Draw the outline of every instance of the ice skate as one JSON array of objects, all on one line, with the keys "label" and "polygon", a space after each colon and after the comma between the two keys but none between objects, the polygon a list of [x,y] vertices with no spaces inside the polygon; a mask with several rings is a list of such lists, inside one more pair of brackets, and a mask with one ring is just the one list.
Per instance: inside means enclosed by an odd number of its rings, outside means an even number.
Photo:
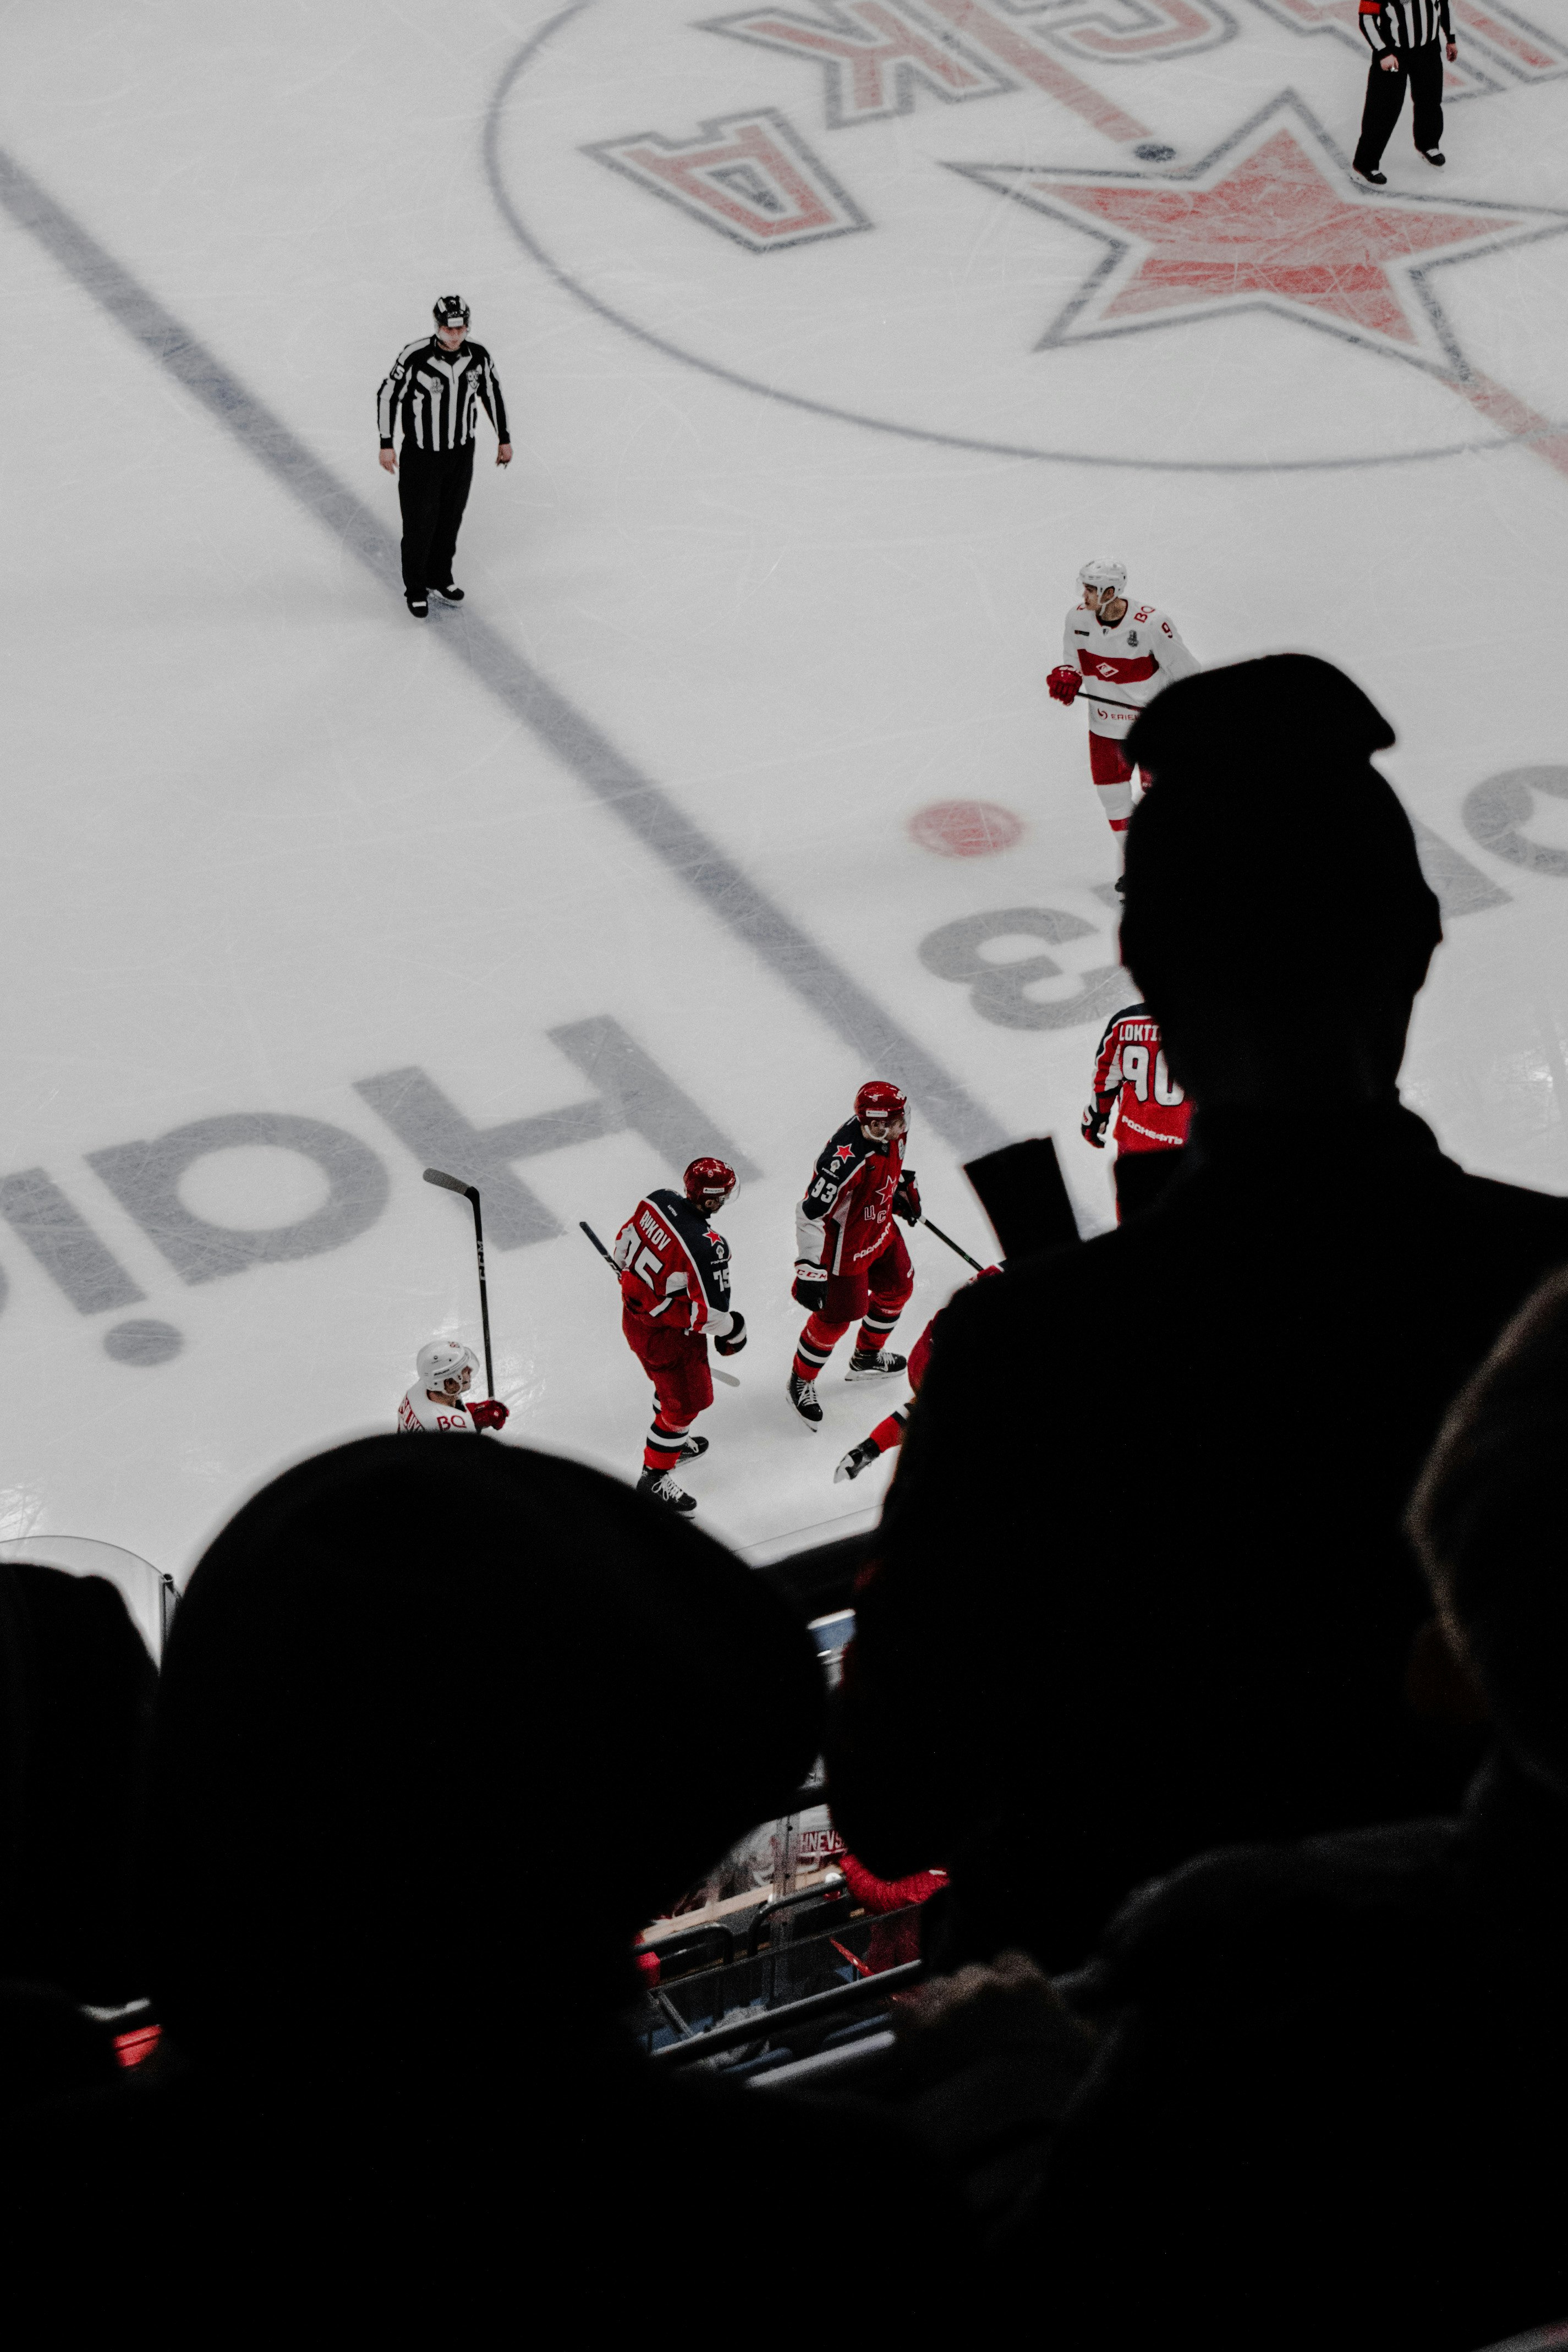
[{"label": "ice skate", "polygon": [[687,1437],[681,1448],[680,1458],[689,1461],[697,1459],[709,1450],[710,1442],[704,1435],[693,1434]]},{"label": "ice skate", "polygon": [[647,1466],[638,1479],[637,1491],[682,1515],[691,1515],[698,1508],[696,1501],[668,1472],[659,1472]]},{"label": "ice skate", "polygon": [[428,616],[428,597],[421,595],[417,597],[410,596],[405,598],[408,611],[413,617],[423,619]]},{"label": "ice skate", "polygon": [[835,1483],[852,1481],[872,1462],[879,1458],[880,1449],[868,1440],[853,1447],[839,1462],[834,1473]]},{"label": "ice skate", "polygon": [[845,1380],[851,1381],[881,1378],[900,1373],[907,1369],[907,1358],[887,1349],[872,1350],[857,1349],[851,1355]]},{"label": "ice skate", "polygon": [[789,1379],[787,1392],[791,1402],[803,1421],[815,1431],[821,1423],[823,1417],[822,1406],[816,1395],[813,1383],[792,1372]]},{"label": "ice skate", "polygon": [[449,604],[460,604],[464,599],[464,591],[459,587],[449,583],[444,586],[437,585],[435,592],[446,603]]}]

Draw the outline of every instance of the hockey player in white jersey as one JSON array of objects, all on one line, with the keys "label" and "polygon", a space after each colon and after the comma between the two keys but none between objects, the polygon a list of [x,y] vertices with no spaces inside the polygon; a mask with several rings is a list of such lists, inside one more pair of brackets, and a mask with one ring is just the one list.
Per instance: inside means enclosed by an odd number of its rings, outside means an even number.
[{"label": "hockey player in white jersey", "polygon": [[476,1433],[503,1428],[510,1415],[508,1406],[494,1398],[466,1402],[466,1393],[479,1367],[471,1349],[454,1340],[436,1339],[418,1349],[416,1381],[405,1394],[398,1410],[396,1429],[401,1433]]},{"label": "hockey player in white jersey", "polygon": [[[1089,560],[1079,571],[1083,600],[1066,615],[1062,665],[1050,671],[1047,685],[1053,698],[1067,707],[1082,694],[1088,709],[1091,778],[1117,843],[1122,845],[1131,811],[1133,771],[1121,748],[1139,712],[1166,684],[1196,672],[1201,666],[1184,643],[1169,615],[1151,604],[1131,602],[1126,593],[1127,567],[1117,560]],[[1098,685],[1106,698],[1095,698]]]}]

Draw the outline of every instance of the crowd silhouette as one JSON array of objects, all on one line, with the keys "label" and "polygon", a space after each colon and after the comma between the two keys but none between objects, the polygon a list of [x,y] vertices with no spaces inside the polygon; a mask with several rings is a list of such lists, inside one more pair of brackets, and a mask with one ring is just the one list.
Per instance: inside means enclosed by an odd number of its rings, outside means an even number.
[{"label": "crowd silhouette", "polygon": [[[830,1699],[805,1622],[833,1579],[820,1567],[770,1580],[605,1475],[519,1447],[361,1441],[294,1466],[242,1506],[195,1570],[157,1675],[112,1588],[40,1567],[1,1567],[0,2172],[15,2290],[114,2325],[144,2301],[174,2341],[312,2325],[459,2343],[516,2323],[574,2335],[605,2318],[655,2336],[794,2312],[783,2291],[826,2275],[893,2324],[1021,2330],[1064,2352],[1192,2336],[1210,2346],[1477,2347],[1568,2315],[1561,2112],[1568,2082],[1568,1202],[1466,1174],[1397,1096],[1410,1011],[1442,932],[1407,817],[1371,760],[1393,733],[1356,686],[1323,662],[1284,655],[1178,681],[1137,722],[1131,750],[1152,782],[1129,830],[1121,951],[1196,1111],[1182,1164],[1110,1234],[1020,1259],[943,1310]],[[752,1827],[784,1812],[820,1754],[835,1820],[868,1883],[929,1874],[922,1985],[899,2002],[893,2047],[813,2095],[654,2066],[632,2044],[633,1939]],[[142,1997],[163,2032],[154,2060],[122,2070],[99,2013]]]}]

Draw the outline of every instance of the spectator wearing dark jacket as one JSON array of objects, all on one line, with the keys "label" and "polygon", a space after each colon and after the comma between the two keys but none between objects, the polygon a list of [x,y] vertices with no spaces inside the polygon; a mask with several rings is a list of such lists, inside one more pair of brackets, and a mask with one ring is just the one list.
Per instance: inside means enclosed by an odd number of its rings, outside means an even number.
[{"label": "spectator wearing dark jacket", "polygon": [[[1152,1206],[1121,1229],[963,1291],[942,1315],[835,1704],[828,1758],[836,1822],[852,1850],[880,1876],[941,1864],[954,1881],[947,1957],[979,1958],[1016,1946],[1056,1969],[1075,1963],[1131,1887],[1209,1846],[1426,1813],[1456,1803],[1475,1754],[1415,1720],[1405,1695],[1411,1641],[1429,1608],[1400,1519],[1447,1404],[1538,1280],[1568,1257],[1568,1202],[1465,1174],[1395,1092],[1410,1012],[1441,929],[1404,811],[1369,759],[1393,734],[1363,694],[1330,666],[1289,655],[1178,681],[1140,719],[1130,751],[1157,780],[1130,829],[1121,952],[1162,1029],[1170,1069],[1197,1104],[1186,1167]],[[1250,762],[1268,752],[1271,790],[1258,801]],[[1212,750],[1245,742],[1246,762]]]},{"label": "spectator wearing dark jacket", "polygon": [[[294,1467],[247,1503],[199,1563],[173,1630],[160,1694],[146,1877],[163,2052],[122,2093],[34,2117],[0,2149],[0,2196],[26,2277],[46,2278],[52,2305],[117,2299],[165,2233],[167,2199],[178,2198],[178,2253],[159,2280],[159,2315],[203,2336],[293,2324],[300,2309],[360,2337],[463,2342],[493,2331],[498,2308],[548,2298],[572,2334],[656,2318],[684,2280],[729,2303],[751,2284],[791,2194],[821,2163],[822,2130],[786,2104],[759,2119],[742,2091],[658,2072],[634,2055],[616,2014],[636,1994],[631,1938],[746,1828],[784,1810],[817,1748],[822,1684],[810,1636],[736,1559],[595,1470],[510,1446],[411,1448],[391,1436],[355,1443]],[[945,2197],[891,2131],[868,2130],[812,2189],[813,2223],[839,2243],[852,2226],[917,2298],[925,2242],[955,2237]]]},{"label": "spectator wearing dark jacket", "polygon": [[[1562,2126],[1568,2086],[1568,1533],[1561,1501],[1568,1453],[1568,1276],[1558,1276],[1519,1317],[1449,1416],[1416,1494],[1414,1529],[1448,1637],[1492,1714],[1498,1744],[1458,1816],[1209,1856],[1146,1888],[1120,1916],[1074,2001],[1105,2030],[1096,2063],[1067,2114],[1039,2195],[1013,2247],[1026,2269],[1052,2282],[1063,2351],[1195,2335],[1215,2347],[1393,2347],[1461,2352],[1568,2315],[1568,2159]],[[1053,2037],[1043,2015],[1033,2039],[1043,2052]]]}]

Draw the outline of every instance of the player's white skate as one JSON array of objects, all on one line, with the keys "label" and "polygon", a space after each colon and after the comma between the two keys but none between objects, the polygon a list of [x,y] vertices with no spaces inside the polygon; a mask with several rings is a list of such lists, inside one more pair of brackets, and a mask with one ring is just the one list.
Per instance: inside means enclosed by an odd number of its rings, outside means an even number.
[{"label": "player's white skate", "polygon": [[907,1367],[907,1359],[902,1355],[885,1349],[872,1351],[857,1349],[851,1356],[845,1378],[850,1381],[882,1378],[903,1372]]},{"label": "player's white skate", "polygon": [[852,1481],[872,1462],[879,1458],[880,1449],[868,1439],[854,1447],[839,1461],[835,1471],[835,1483]]},{"label": "player's white skate", "polygon": [[691,1515],[698,1507],[695,1498],[680,1486],[670,1474],[645,1467],[637,1484],[637,1492],[682,1515]]}]

